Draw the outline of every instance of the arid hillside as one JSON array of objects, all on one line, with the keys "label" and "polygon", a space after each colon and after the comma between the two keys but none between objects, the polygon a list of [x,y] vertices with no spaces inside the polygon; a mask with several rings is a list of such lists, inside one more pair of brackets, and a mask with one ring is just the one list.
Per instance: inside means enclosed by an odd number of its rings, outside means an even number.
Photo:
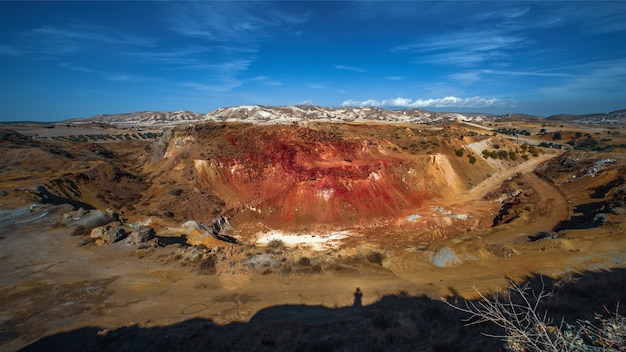
[{"label": "arid hillside", "polygon": [[[313,314],[311,330],[345,323],[344,314],[357,314],[366,323],[354,325],[384,339],[401,323],[422,325],[412,318],[373,316],[386,296],[475,297],[477,292],[501,291],[510,283],[542,275],[559,280],[583,273],[626,267],[624,153],[626,130],[619,126],[581,125],[512,119],[495,121],[443,121],[430,124],[310,121],[282,124],[209,121],[146,130],[101,124],[7,125],[0,128],[0,222],[5,230],[2,236],[0,294],[3,302],[0,341],[12,351],[50,334],[92,326],[114,329],[137,324],[148,329],[137,333],[152,333],[151,327],[171,326],[175,335],[182,319],[201,318],[222,326],[257,321],[268,308],[275,321],[295,321],[300,314]],[[264,334],[244,338],[246,347],[280,345],[289,351],[288,336],[278,333]],[[365,311],[342,309],[356,303],[355,287],[361,291],[357,304],[371,307]],[[415,318],[434,303],[416,300]],[[309,312],[296,305],[331,307]],[[122,338],[119,346],[134,348],[136,343]],[[235,346],[237,342],[225,334],[223,344]],[[431,339],[425,350],[436,350]],[[459,324],[457,334],[468,334]],[[444,345],[460,347],[446,339]],[[74,313],[64,314],[61,305]]]},{"label": "arid hillside", "polygon": [[[465,169],[472,168],[469,172],[479,183],[487,174],[477,168],[486,163],[471,164],[468,157],[456,157],[454,151],[475,140],[470,136],[464,141],[459,132],[454,130],[412,129],[406,127],[316,124],[310,127],[237,125],[220,125],[210,124],[174,130],[166,148],[159,150],[148,150],[144,170],[156,176],[148,192],[152,194],[165,194],[164,188],[176,187],[175,191],[145,206],[165,208],[160,201],[171,207],[175,217],[196,219],[207,222],[219,210],[241,226],[252,226],[260,222],[269,228],[296,231],[300,230],[311,231],[380,226],[408,216],[422,210],[434,200],[458,195],[468,188]],[[200,202],[198,195],[219,202]]]},{"label": "arid hillside", "polygon": [[[6,143],[17,142],[5,155],[5,181],[18,180],[31,187],[29,191],[47,202],[67,202],[84,208],[105,209],[110,208],[133,220],[145,220],[148,216],[154,221],[169,225],[190,220],[208,224],[218,216],[226,216],[241,232],[250,233],[264,229],[292,231],[327,231],[351,229],[421,227],[424,215],[443,205],[457,207],[469,199],[465,194],[490,176],[543,157],[536,152],[502,138],[467,130],[456,124],[434,127],[421,126],[310,123],[305,126],[206,123],[179,127],[151,140],[134,139],[118,141],[88,142],[33,140],[13,132],[7,132]],[[485,214],[474,213],[469,223],[478,224]],[[23,164],[27,164],[31,177],[25,178]],[[493,154],[494,158],[482,156],[483,151]],[[451,221],[444,221],[439,226],[447,227]],[[3,201],[12,202],[13,197],[9,196]],[[30,143],[19,143],[19,137]],[[471,209],[455,209],[467,213]],[[28,164],[23,158],[28,155]]]}]

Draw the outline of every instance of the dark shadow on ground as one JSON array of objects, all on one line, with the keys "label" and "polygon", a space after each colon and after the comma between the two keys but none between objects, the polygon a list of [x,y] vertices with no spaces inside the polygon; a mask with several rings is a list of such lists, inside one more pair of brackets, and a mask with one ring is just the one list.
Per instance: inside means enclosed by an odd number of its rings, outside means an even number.
[{"label": "dark shadow on ground", "polygon": [[570,229],[588,229],[597,227],[604,224],[596,219],[596,215],[603,209],[606,207],[607,203],[603,200],[598,202],[592,202],[578,205],[574,208],[573,213],[578,215],[573,216],[569,219],[562,221],[554,227],[554,231],[558,231]]},{"label": "dark shadow on ground", "polygon": [[[74,210],[81,208],[87,210],[91,210],[96,208],[91,205],[77,200],[59,196],[52,193],[50,191],[47,187],[39,186],[36,190],[42,204],[46,204],[59,205],[68,204],[72,206]],[[76,187],[73,183],[72,186]]]},{"label": "dark shadow on ground", "polygon": [[188,247],[189,245],[187,242],[187,238],[184,236],[174,236],[170,237],[166,236],[155,236],[157,237],[159,246],[166,246],[176,244],[178,244],[184,247]]},{"label": "dark shadow on ground", "polygon": [[605,185],[602,185],[595,188],[593,188],[594,193],[589,197],[593,198],[604,198],[609,191],[618,186],[619,186],[623,185],[625,180],[623,176],[621,176],[616,179],[610,182]]},{"label": "dark shadow on ground", "polygon": [[[297,351],[503,351],[503,341],[486,337],[480,333],[503,334],[491,324],[481,324],[465,327],[463,321],[467,316],[441,301],[399,293],[393,296],[387,296],[372,305],[360,307],[330,308],[321,306],[289,305],[271,307],[261,310],[247,322],[236,322],[221,326],[206,319],[191,319],[169,326],[146,328],[135,326],[123,327],[109,331],[99,327],[87,327],[42,338],[21,350],[22,352],[41,351]],[[626,269],[618,269],[613,271],[589,272],[582,275],[571,274],[563,279],[555,280],[534,276],[530,281],[531,289],[538,290],[543,289],[553,292],[553,296],[545,299],[539,309],[542,314],[546,309],[555,322],[565,321],[575,324],[577,319],[593,321],[595,312],[609,316],[605,308],[614,313],[617,303],[626,301]],[[446,298],[452,303],[464,307],[463,300],[455,296]]]}]

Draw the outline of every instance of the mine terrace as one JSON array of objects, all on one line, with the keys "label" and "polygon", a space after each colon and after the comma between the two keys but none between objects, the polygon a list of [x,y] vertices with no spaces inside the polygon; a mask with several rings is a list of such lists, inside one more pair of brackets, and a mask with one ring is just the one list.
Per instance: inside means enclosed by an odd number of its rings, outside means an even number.
[{"label": "mine terrace", "polygon": [[[288,331],[303,329],[299,335],[318,340],[342,326],[380,338],[369,347],[398,332],[401,311],[423,317],[425,304],[438,319],[453,313],[439,298],[475,299],[478,293],[500,292],[511,283],[540,277],[562,283],[565,278],[614,282],[613,295],[601,302],[624,301],[624,280],[610,275],[603,279],[593,276],[608,270],[619,276],[626,264],[625,212],[626,132],[623,110],[600,122],[591,116],[542,118],[429,112],[422,110],[393,111],[371,108],[277,107],[248,106],[219,109],[206,115],[187,112],[101,115],[88,119],[46,124],[17,123],[0,125],[0,224],[1,299],[0,343],[10,350],[62,346],[53,339],[67,335],[91,349],[112,345],[115,350],[130,350],[143,344],[152,349],[173,342],[182,350],[217,342],[224,349],[290,350]],[[455,315],[447,324],[455,331],[441,342],[458,348],[467,329]],[[173,340],[156,338],[166,330]],[[286,330],[273,329],[271,324],[282,323]]]}]

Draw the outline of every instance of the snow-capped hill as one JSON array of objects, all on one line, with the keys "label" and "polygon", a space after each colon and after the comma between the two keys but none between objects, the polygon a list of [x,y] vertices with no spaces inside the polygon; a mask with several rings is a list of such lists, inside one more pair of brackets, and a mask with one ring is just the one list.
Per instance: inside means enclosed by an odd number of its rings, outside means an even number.
[{"label": "snow-capped hill", "polygon": [[193,112],[185,111],[177,111],[173,112],[140,112],[121,114],[117,114],[97,115],[81,122],[92,122],[123,126],[140,126],[161,125],[178,124],[197,121],[201,119],[204,115]]},{"label": "snow-capped hill", "polygon": [[619,110],[607,113],[584,114],[582,115],[573,115],[565,114],[553,115],[547,118],[548,120],[559,121],[566,121],[571,123],[588,124],[626,124],[626,109],[622,110]]},{"label": "snow-capped hill", "polygon": [[342,122],[367,120],[372,121],[403,122],[421,123],[429,122],[432,113],[420,110],[404,110],[400,111],[388,110],[377,108],[353,108],[347,107],[337,108],[333,108],[309,105],[301,105],[297,106],[281,106],[277,107],[257,106],[240,106],[216,109],[208,114],[213,120],[239,121],[261,123],[277,123],[307,121],[318,120]]},{"label": "snow-capped hill", "polygon": [[374,107],[347,107],[335,108],[311,105],[279,106],[268,106],[248,105],[219,108],[206,114],[201,114],[188,111],[160,112],[140,112],[112,115],[98,115],[88,119],[72,121],[75,123],[84,123],[89,122],[104,123],[124,127],[162,127],[204,121],[218,121],[243,122],[261,124],[285,124],[297,122],[317,121],[338,122],[363,122],[370,121],[398,123],[429,123],[449,121],[471,121],[478,122],[494,119],[493,115],[447,113],[440,113],[417,109],[397,110],[390,110]]}]

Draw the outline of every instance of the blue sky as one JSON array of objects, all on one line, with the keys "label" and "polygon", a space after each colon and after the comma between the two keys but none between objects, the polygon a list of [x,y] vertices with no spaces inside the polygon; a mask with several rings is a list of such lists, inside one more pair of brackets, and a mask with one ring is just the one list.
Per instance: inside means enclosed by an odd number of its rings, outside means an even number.
[{"label": "blue sky", "polygon": [[432,2],[412,1],[291,1],[107,2],[4,2],[0,2],[0,121],[30,120],[51,121],[109,113],[187,110],[203,113],[224,106],[259,104],[264,105],[311,104],[329,106],[376,106],[390,108],[419,108],[438,111],[471,111],[493,113],[523,112],[543,116],[559,113],[608,112],[626,107],[626,2],[594,1],[542,2],[494,1],[473,2],[461,1]]}]

